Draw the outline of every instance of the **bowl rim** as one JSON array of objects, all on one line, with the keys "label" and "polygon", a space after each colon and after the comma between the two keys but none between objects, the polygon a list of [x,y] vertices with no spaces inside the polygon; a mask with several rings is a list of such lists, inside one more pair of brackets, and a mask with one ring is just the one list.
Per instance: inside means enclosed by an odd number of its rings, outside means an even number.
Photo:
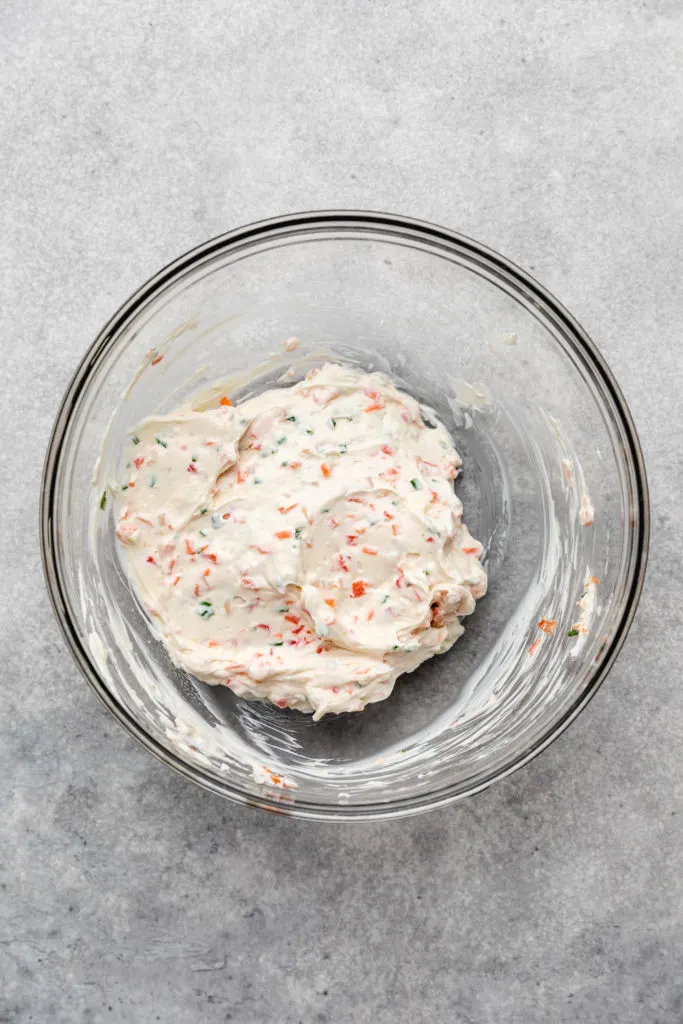
[{"label": "bowl rim", "polygon": [[[374,211],[333,209],[288,214],[251,223],[217,236],[185,252],[143,283],[117,310],[96,336],[76,369],[62,399],[49,440],[43,468],[40,498],[40,538],[42,563],[49,595],[61,632],[82,674],[115,719],[151,753],[184,777],[210,791],[240,804],[303,819],[335,821],[363,821],[402,817],[450,805],[483,790],[530,762],[564,732],[597,692],[614,663],[630,629],[642,591],[647,563],[650,528],[649,493],[643,454],[632,416],[613,374],[594,342],[568,310],[527,272],[496,251],[463,234],[423,220]],[[613,401],[626,445],[625,460],[632,472],[637,526],[629,592],[613,637],[578,698],[532,747],[467,790],[454,793],[448,786],[432,793],[391,801],[332,806],[309,801],[289,803],[249,793],[227,782],[222,782],[170,751],[145,730],[113,695],[98,672],[72,618],[61,575],[55,535],[55,493],[70,419],[93,370],[122,328],[146,302],[189,269],[216,254],[260,242],[284,232],[310,231],[312,235],[322,230],[345,228],[378,232],[410,233],[411,237],[480,259],[484,265],[503,272],[571,335]]]}]

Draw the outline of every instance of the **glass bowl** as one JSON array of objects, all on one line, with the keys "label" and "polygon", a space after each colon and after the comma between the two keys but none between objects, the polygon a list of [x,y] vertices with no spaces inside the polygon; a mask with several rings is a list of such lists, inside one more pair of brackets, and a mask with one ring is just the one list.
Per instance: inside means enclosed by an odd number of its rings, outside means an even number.
[{"label": "glass bowl", "polygon": [[[306,818],[359,819],[399,816],[439,807],[477,792],[529,761],[566,727],[595,693],[624,641],[643,582],[648,538],[647,484],[638,439],[621,393],[595,345],[565,309],[526,273],[478,243],[437,226],[391,215],[335,211],[286,216],[230,232],[181,257],[150,280],[118,311],[94,341],[66,393],[48,449],[42,492],[42,545],[48,586],[63,633],[84,675],[115,717],[154,754],[192,781],[241,803]],[[483,543],[490,590],[465,623],[465,634],[450,651],[400,679],[391,698],[357,713],[321,719],[239,699],[226,687],[204,686],[176,667],[152,632],[118,559],[110,504],[100,510],[102,488],[120,472],[124,437],[144,416],[171,410],[190,394],[226,378],[234,402],[283,380],[293,382],[330,358],[385,371],[445,423],[464,461],[457,485],[471,534]],[[281,343],[294,334],[301,348],[287,353]]]}]

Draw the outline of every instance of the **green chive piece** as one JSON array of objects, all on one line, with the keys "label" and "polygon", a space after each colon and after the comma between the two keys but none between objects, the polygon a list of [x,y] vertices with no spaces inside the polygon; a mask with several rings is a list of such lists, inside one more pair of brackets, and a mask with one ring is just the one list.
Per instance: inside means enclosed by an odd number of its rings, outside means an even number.
[{"label": "green chive piece", "polygon": [[198,531],[201,536],[206,537],[207,535],[206,530],[202,529],[201,529]]},{"label": "green chive piece", "polygon": [[276,641],[278,642],[274,642],[271,646],[276,647],[282,646],[284,645],[284,641]]},{"label": "green chive piece", "polygon": [[198,461],[197,460],[197,455],[194,455],[194,453],[191,457],[191,461],[194,462]]},{"label": "green chive piece", "polygon": [[278,608],[278,613],[286,613],[290,610],[289,609],[288,607],[284,607],[279,609]]},{"label": "green chive piece", "polygon": [[167,448],[168,446],[167,442],[163,440],[158,436],[155,436],[155,442],[157,443],[164,448]]},{"label": "green chive piece", "polygon": [[296,422],[296,416],[292,415],[287,417],[286,416],[287,421],[292,422]]},{"label": "green chive piece", "polygon": [[283,461],[281,464],[282,467],[287,467],[288,465],[288,461]]},{"label": "green chive piece", "polygon": [[420,490],[422,489],[422,485],[420,483],[417,479],[414,478],[410,480],[411,486],[416,490]]},{"label": "green chive piece", "polygon": [[122,491],[126,491],[128,488],[128,484],[123,484],[121,488]]},{"label": "green chive piece", "polygon": [[208,508],[206,507],[204,507],[199,510],[199,514],[202,515],[206,514],[208,510]]},{"label": "green chive piece", "polygon": [[335,418],[331,418],[329,421],[330,425],[331,423],[332,428],[336,428],[336,424],[337,422]]},{"label": "green chive piece", "polygon": [[568,631],[567,635],[570,637],[578,636],[579,635],[579,631],[575,629],[573,629]]},{"label": "green chive piece", "polygon": [[253,479],[253,483],[256,484],[260,484],[263,482],[262,478],[254,477]]},{"label": "green chive piece", "polygon": [[286,442],[287,438],[286,439],[286,435],[285,435],[278,439],[276,443],[280,445]]},{"label": "green chive piece", "polygon": [[298,527],[296,528],[295,529],[295,538],[298,539],[301,537],[303,531],[303,527]]},{"label": "green chive piece", "polygon": [[150,489],[155,487],[157,482],[157,479],[156,475],[152,474],[149,479],[149,485]]},{"label": "green chive piece", "polygon": [[106,488],[102,494],[99,504],[100,510],[105,510],[107,501],[107,493]]},{"label": "green chive piece", "polygon": [[305,428],[305,433],[308,435],[312,435],[313,433],[313,429],[311,428]]},{"label": "green chive piece", "polygon": [[385,604],[388,600],[389,602],[389,594],[386,594],[383,598],[382,602],[380,603]]},{"label": "green chive piece", "polygon": [[133,435],[131,439],[133,445],[139,445],[140,443],[140,439],[137,435]]}]

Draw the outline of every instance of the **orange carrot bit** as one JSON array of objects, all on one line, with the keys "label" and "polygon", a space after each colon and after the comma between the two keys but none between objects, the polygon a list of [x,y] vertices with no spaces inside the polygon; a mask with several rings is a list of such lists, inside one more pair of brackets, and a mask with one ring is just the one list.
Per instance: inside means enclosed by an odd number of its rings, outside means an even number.
[{"label": "orange carrot bit", "polygon": [[587,584],[590,583],[594,585],[599,585],[600,582],[601,581],[594,576],[592,574],[588,579]]},{"label": "orange carrot bit", "polygon": [[178,583],[182,577],[179,575],[175,577],[175,578],[173,581],[172,586],[175,587]]},{"label": "orange carrot bit", "polygon": [[212,571],[208,568],[203,571],[203,575],[204,577],[208,577],[210,575],[210,571]]},{"label": "orange carrot bit", "polygon": [[302,466],[300,461],[294,461],[289,463],[289,468],[292,469],[298,469]]},{"label": "orange carrot bit", "polygon": [[358,598],[362,596],[366,593],[367,585],[364,580],[357,580],[352,583],[352,598]]},{"label": "orange carrot bit", "polygon": [[368,613],[367,618],[367,620],[370,621],[373,619],[375,613],[374,610],[372,610]]},{"label": "orange carrot bit", "polygon": [[217,564],[217,555],[213,553],[207,553],[209,554],[204,554],[203,558],[204,557],[211,561],[212,563]]},{"label": "orange carrot bit", "polygon": [[551,636],[555,629],[557,624],[557,620],[552,620],[542,619],[537,624],[538,628]]},{"label": "orange carrot bit", "polygon": [[281,506],[277,510],[282,514],[287,514],[297,507],[299,503],[294,503],[286,508]]},{"label": "orange carrot bit", "polygon": [[292,532],[288,530],[281,530],[283,531],[278,531],[273,535],[279,539],[286,539],[291,538]]},{"label": "orange carrot bit", "polygon": [[368,413],[373,411],[382,410],[384,407],[383,403],[379,402],[374,402],[364,408],[364,412]]},{"label": "orange carrot bit", "polygon": [[186,552],[190,555],[195,555],[196,551],[188,538],[185,538],[185,542]]},{"label": "orange carrot bit", "polygon": [[465,555],[476,555],[478,551],[478,547],[465,547],[461,549]]},{"label": "orange carrot bit", "polygon": [[145,457],[141,456],[136,458],[135,457],[134,464],[137,469],[140,469],[142,465],[143,465],[145,461]]},{"label": "orange carrot bit", "polygon": [[151,361],[151,366],[155,366],[156,365],[162,361],[164,357],[163,355],[160,355]]},{"label": "orange carrot bit", "polygon": [[392,449],[387,445],[386,444],[381,447],[381,451],[385,454],[391,457],[394,453]]},{"label": "orange carrot bit", "polygon": [[400,531],[396,523],[392,524],[392,533],[394,536],[398,536]]},{"label": "orange carrot bit", "polygon": [[363,553],[373,556],[377,556],[377,549],[366,546],[363,546],[362,549]]},{"label": "orange carrot bit", "polygon": [[334,608],[336,605],[336,600],[333,598],[325,598],[324,601],[329,607]]},{"label": "orange carrot bit", "polygon": [[214,640],[210,640],[207,645],[208,647],[213,648],[220,646],[218,642]]},{"label": "orange carrot bit", "polygon": [[220,405],[223,406],[232,406],[233,404],[231,400],[226,396],[222,396],[220,400]]},{"label": "orange carrot bit", "polygon": [[323,476],[327,479],[331,474],[331,469],[326,463],[322,463],[320,468]]},{"label": "orange carrot bit", "polygon": [[285,620],[290,622],[296,625],[301,621],[300,617],[294,615],[288,614],[284,616]]},{"label": "orange carrot bit", "polygon": [[384,511],[383,514],[385,519],[390,520],[392,520],[396,517],[387,511]]},{"label": "orange carrot bit", "polygon": [[194,595],[199,598],[200,592],[199,584],[195,584],[194,589]]},{"label": "orange carrot bit", "polygon": [[528,649],[528,654],[532,654],[536,651],[539,646],[541,642],[541,638],[538,638],[532,643]]}]

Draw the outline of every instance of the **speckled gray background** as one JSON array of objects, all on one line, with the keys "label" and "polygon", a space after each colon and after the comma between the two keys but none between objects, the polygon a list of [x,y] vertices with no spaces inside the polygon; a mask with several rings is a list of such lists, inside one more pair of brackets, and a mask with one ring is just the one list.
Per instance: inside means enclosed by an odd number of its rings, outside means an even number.
[{"label": "speckled gray background", "polygon": [[[298,1],[3,0],[0,10],[0,219],[2,388],[0,518],[2,639],[0,1021],[284,1024],[442,1022],[449,1024],[679,1024],[683,1020],[681,586],[681,323],[683,16],[680,0],[588,0]],[[101,324],[136,285],[180,252],[232,226],[285,211],[331,206],[386,209],[445,223],[487,243],[530,269],[567,304],[597,340],[623,387],[642,437],[652,488],[653,538],[649,576],[635,625],[608,683],[567,734],[524,770],[463,806],[404,822],[340,827],[289,821],[234,807],[197,790],[151,758],[111,720],[75,671],[48,606],[38,555],[37,508],[41,462],[59,399],[81,355]]]}]

